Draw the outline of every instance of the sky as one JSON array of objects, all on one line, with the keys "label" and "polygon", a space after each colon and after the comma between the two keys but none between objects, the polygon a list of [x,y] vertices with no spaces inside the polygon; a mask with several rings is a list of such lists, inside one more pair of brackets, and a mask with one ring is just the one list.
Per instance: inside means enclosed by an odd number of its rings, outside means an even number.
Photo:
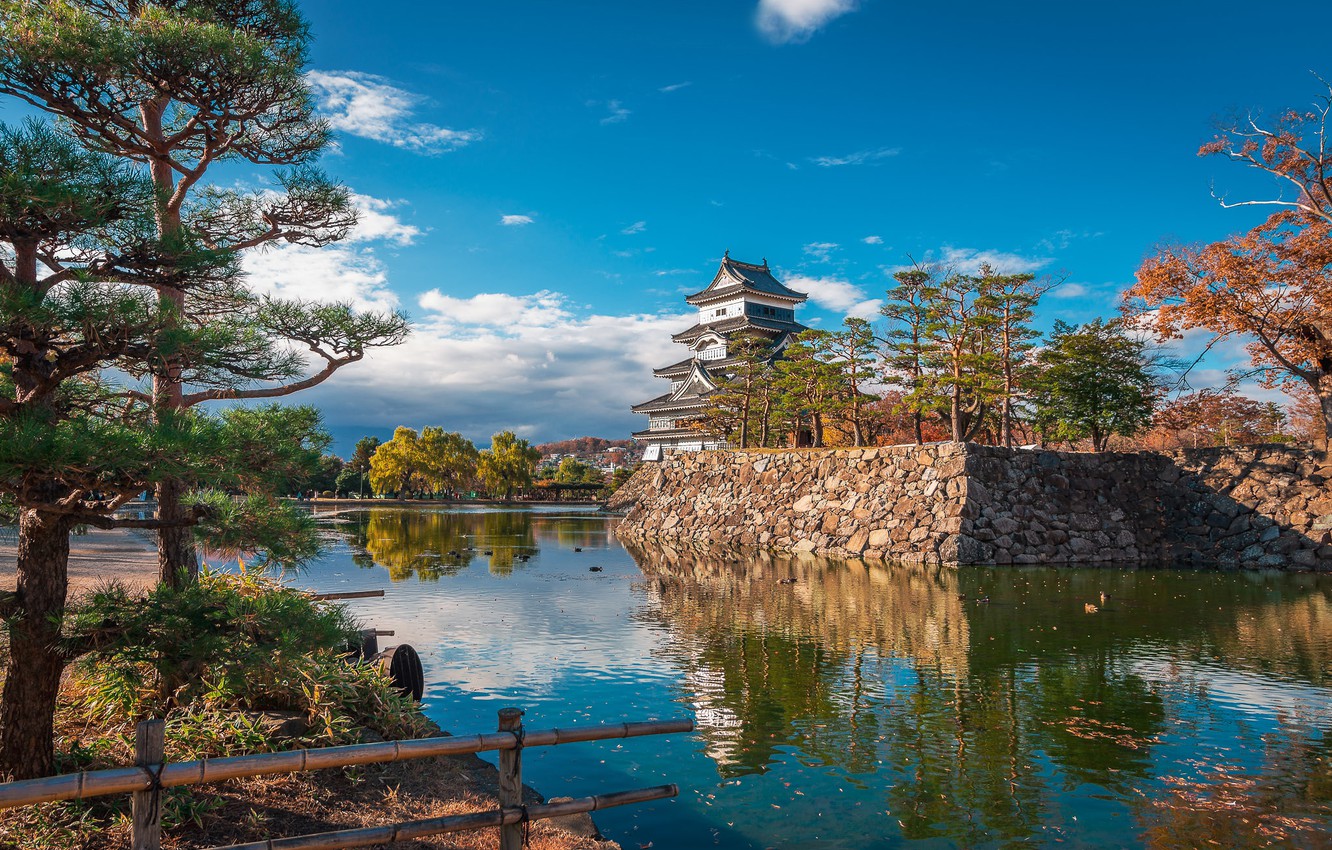
[{"label": "sky", "polygon": [[[833,328],[847,315],[873,316],[893,271],[917,260],[946,262],[964,272],[987,260],[1001,271],[1056,275],[1067,280],[1039,305],[1039,327],[1112,315],[1141,260],[1163,241],[1211,241],[1254,226],[1269,209],[1223,209],[1217,199],[1272,198],[1275,185],[1234,163],[1195,155],[1221,116],[1308,106],[1324,88],[1314,73],[1332,77],[1331,3],[1291,1],[1275,12],[1229,2],[1009,3],[904,3],[899,0],[673,0],[669,2],[379,2],[305,2],[314,37],[308,78],[337,141],[321,165],[354,193],[362,221],[348,241],[323,250],[286,246],[247,259],[253,286],[288,296],[345,300],[368,309],[401,309],[413,319],[414,335],[401,347],[376,351],[298,399],[321,407],[343,455],[360,435],[390,436],[395,425],[441,425],[485,444],[501,428],[538,442],[587,435],[621,438],[647,424],[628,407],[669,389],[651,370],[688,356],[669,336],[693,323],[683,297],[708,285],[722,255],[770,263],[779,279],[812,297],[796,316],[808,325]],[[1192,378],[1205,386],[1244,358],[1237,343],[1219,346]],[[263,181],[259,168],[226,179]],[[0,102],[0,121],[22,111]]]}]

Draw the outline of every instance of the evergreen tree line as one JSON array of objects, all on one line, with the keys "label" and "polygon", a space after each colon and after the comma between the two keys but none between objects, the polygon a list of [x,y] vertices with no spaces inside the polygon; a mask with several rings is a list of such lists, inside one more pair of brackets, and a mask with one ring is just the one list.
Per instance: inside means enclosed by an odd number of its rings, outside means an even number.
[{"label": "evergreen tree line", "polygon": [[1095,451],[1104,451],[1113,435],[1132,436],[1148,427],[1164,391],[1166,363],[1151,343],[1120,320],[1097,320],[1080,326],[1058,323],[1046,339],[1032,326],[1035,306],[1056,281],[1027,274],[1002,274],[984,265],[976,275],[923,266],[897,272],[880,311],[883,321],[879,326],[860,318],[847,318],[840,329],[803,331],[775,357],[768,340],[753,335],[733,338],[728,354],[733,363],[695,426],[743,448],[789,445],[794,434],[803,445],[858,445],[947,439],[1010,445],[1035,442],[1087,445]]}]

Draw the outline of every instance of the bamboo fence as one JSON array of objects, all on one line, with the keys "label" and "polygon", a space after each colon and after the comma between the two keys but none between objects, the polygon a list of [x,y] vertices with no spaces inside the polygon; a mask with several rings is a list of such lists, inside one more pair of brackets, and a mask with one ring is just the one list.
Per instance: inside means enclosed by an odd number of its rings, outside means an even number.
[{"label": "bamboo fence", "polygon": [[688,719],[638,722],[579,728],[526,731],[521,724],[522,710],[510,707],[499,711],[499,731],[494,733],[381,742],[170,763],[164,760],[164,721],[151,719],[137,724],[135,765],[0,784],[0,809],[54,801],[123,794],[132,795],[133,850],[159,850],[161,823],[160,793],[163,789],[252,777],[492,751],[499,751],[499,810],[487,812],[288,838],[276,838],[214,850],[336,850],[444,833],[500,826],[501,850],[519,850],[524,822],[675,796],[679,789],[673,784],[534,806],[522,806],[521,752],[526,748],[694,731],[694,722]]}]

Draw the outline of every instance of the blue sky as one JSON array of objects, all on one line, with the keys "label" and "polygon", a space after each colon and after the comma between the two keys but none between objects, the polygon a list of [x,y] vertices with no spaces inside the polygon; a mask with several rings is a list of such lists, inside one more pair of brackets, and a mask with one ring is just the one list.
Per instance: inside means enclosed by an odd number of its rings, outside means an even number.
[{"label": "blue sky", "polygon": [[[250,260],[255,285],[278,292],[404,309],[417,324],[411,343],[368,357],[301,399],[322,406],[342,451],[365,432],[387,436],[395,425],[439,424],[483,442],[502,427],[539,441],[591,434],[620,438],[645,423],[627,408],[666,389],[649,371],[686,355],[668,336],[691,323],[682,296],[707,284],[723,251],[752,262],[766,257],[785,281],[814,295],[800,315],[807,324],[836,325],[847,312],[868,312],[907,257],[949,261],[962,268],[988,258],[1002,270],[1065,274],[1069,282],[1042,302],[1039,324],[1109,315],[1143,256],[1161,239],[1212,240],[1257,224],[1261,210],[1222,210],[1210,187],[1234,197],[1269,197],[1272,185],[1235,164],[1194,156],[1218,114],[1308,105],[1321,89],[1311,70],[1332,76],[1328,3],[1286,3],[1276,15],[1235,3],[904,3],[885,0],[735,0],[731,2],[507,2],[381,3],[306,2],[315,37],[310,76],[339,140],[324,166],[353,190],[366,214],[355,238],[333,250],[283,249]],[[1239,354],[1233,345],[1210,360],[1202,382]]]}]

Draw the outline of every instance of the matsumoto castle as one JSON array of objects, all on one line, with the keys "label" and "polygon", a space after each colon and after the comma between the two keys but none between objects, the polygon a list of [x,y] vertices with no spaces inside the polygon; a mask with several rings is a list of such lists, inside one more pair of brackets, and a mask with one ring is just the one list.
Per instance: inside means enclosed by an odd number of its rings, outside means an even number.
[{"label": "matsumoto castle", "polygon": [[794,308],[808,299],[806,294],[789,289],[772,275],[765,258],[761,266],[731,259],[727,251],[710,285],[685,299],[687,303],[699,309],[697,324],[672,336],[673,341],[688,346],[691,355],[682,361],[654,370],[655,376],[671,380],[670,392],[632,407],[633,412],[649,415],[649,429],[632,434],[635,440],[645,445],[644,460],[659,460],[664,449],[700,450],[721,447],[724,441],[689,426],[706,407],[706,397],[717,389],[718,382],[737,361],[728,356],[728,342],[738,334],[758,335],[770,339],[772,356],[777,357],[795,335],[808,328],[795,321]]}]

